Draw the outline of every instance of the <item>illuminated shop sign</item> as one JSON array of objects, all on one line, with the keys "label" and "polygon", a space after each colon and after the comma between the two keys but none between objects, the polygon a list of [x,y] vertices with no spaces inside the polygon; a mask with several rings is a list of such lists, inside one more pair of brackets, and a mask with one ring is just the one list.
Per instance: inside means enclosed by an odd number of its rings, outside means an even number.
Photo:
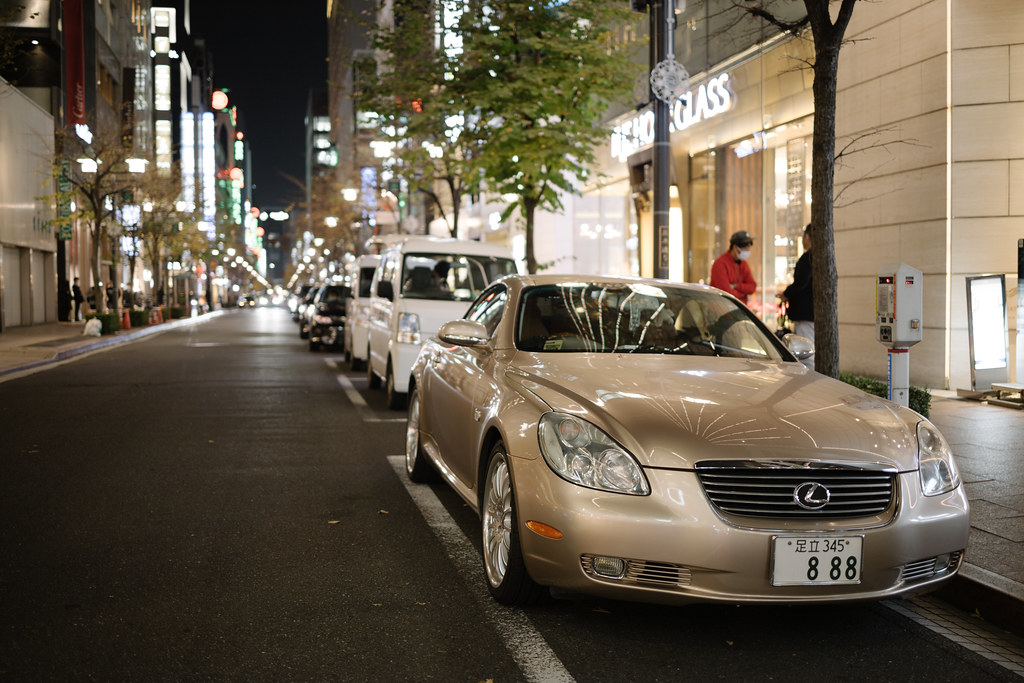
[{"label": "illuminated shop sign", "polygon": [[[680,131],[726,112],[734,107],[736,99],[729,86],[729,73],[724,73],[711,79],[705,84],[700,85],[696,93],[692,90],[688,91],[684,97],[677,100],[670,107],[670,132]],[[611,138],[611,155],[625,162],[628,156],[643,147],[653,144],[655,136],[655,116],[653,110],[646,110],[614,127]]]}]

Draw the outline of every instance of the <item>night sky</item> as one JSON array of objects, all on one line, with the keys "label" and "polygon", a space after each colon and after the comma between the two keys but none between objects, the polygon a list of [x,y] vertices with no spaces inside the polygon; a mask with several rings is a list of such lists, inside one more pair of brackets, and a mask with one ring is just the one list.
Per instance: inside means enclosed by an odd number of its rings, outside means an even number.
[{"label": "night sky", "polygon": [[224,0],[194,0],[191,4],[192,33],[195,38],[205,38],[214,66],[214,88],[228,88],[231,103],[238,107],[240,129],[245,135],[252,151],[254,204],[261,208],[283,207],[301,199],[303,191],[284,176],[290,176],[304,182],[305,115],[310,88],[325,87],[327,76],[327,39],[326,0],[250,0],[242,3]]}]

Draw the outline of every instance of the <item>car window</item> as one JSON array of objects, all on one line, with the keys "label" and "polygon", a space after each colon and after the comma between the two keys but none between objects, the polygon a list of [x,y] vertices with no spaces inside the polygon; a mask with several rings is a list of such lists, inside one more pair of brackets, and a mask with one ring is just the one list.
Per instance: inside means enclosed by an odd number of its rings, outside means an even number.
[{"label": "car window", "polygon": [[515,345],[520,350],[550,352],[647,353],[725,356],[781,360],[785,357],[778,340],[748,311],[723,295],[675,287],[640,284],[572,284],[531,287],[521,297],[517,317]]},{"label": "car window", "polygon": [[359,270],[357,288],[357,296],[361,298],[365,298],[370,296],[370,290],[375,269],[374,266],[360,268]]},{"label": "car window", "polygon": [[375,273],[374,278],[380,282],[392,282],[393,285],[395,273],[395,257],[385,257],[381,262]]},{"label": "car window", "polygon": [[402,295],[408,298],[467,301],[472,301],[489,284],[500,277],[518,272],[513,259],[484,256],[451,254],[428,254],[410,253],[405,256],[402,271]]},{"label": "car window", "polygon": [[508,296],[505,286],[496,286],[483,293],[471,307],[465,316],[465,319],[482,323],[487,328],[488,336],[492,336],[501,319]]}]

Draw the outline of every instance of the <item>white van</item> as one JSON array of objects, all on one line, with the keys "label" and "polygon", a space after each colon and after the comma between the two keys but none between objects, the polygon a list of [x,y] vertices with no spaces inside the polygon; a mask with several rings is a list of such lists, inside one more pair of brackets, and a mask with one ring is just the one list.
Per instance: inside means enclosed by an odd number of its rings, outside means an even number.
[{"label": "white van", "polygon": [[414,235],[383,250],[371,287],[368,376],[370,387],[377,388],[383,379],[387,389],[389,408],[398,409],[404,406],[412,365],[418,354],[421,341],[435,335],[441,324],[462,316],[479,293],[497,278],[519,272],[509,248],[482,242]]},{"label": "white van", "polygon": [[361,255],[349,267],[349,279],[352,295],[347,302],[347,324],[345,329],[344,346],[345,356],[352,370],[358,370],[364,367],[369,355],[368,341],[370,301],[370,292],[374,274],[381,259],[378,255]]}]

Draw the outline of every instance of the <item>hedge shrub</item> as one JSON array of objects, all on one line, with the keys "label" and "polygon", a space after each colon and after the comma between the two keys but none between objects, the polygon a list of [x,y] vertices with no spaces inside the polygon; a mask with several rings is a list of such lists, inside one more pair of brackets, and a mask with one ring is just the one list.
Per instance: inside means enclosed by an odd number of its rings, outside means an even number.
[{"label": "hedge shrub", "polygon": [[142,327],[148,325],[149,321],[149,310],[130,310],[129,315],[130,323],[132,327]]},{"label": "hedge shrub", "polygon": [[[886,381],[854,375],[850,373],[840,373],[839,379],[868,393],[884,398],[888,397],[888,385]],[[909,407],[925,417],[929,417],[931,396],[927,388],[910,387],[909,394]]]},{"label": "hedge shrub", "polygon": [[102,334],[113,334],[121,329],[120,315],[116,312],[98,313],[87,313],[83,318],[87,321],[94,318],[100,320],[101,324],[101,330]]}]

